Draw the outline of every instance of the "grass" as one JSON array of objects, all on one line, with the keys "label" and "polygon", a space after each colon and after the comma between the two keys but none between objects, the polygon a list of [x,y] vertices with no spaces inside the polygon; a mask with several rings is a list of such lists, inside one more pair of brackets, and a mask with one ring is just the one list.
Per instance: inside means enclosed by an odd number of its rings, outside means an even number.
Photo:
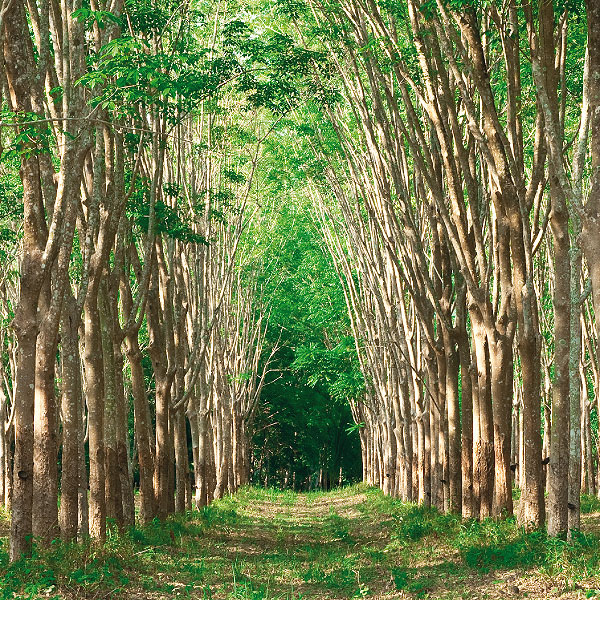
[{"label": "grass", "polygon": [[378,490],[358,485],[326,493],[299,494],[248,487],[205,508],[121,532],[111,529],[106,544],[64,544],[57,541],[48,549],[34,549],[33,557],[8,565],[7,515],[0,512],[0,598],[113,598],[224,599],[507,598],[600,598],[600,540],[596,534],[599,504],[597,498],[582,497],[583,527],[568,541],[553,539],[539,531],[527,533],[519,529],[514,520],[472,522],[386,497]]},{"label": "grass", "polygon": [[582,514],[589,514],[595,512],[600,512],[600,500],[597,496],[585,494],[581,496],[581,501],[580,508]]}]

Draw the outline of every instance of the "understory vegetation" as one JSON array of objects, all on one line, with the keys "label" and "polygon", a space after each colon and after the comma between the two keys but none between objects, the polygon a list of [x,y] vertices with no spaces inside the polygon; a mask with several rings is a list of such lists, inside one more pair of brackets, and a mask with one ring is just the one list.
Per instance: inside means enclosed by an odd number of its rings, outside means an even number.
[{"label": "understory vegetation", "polygon": [[32,557],[8,565],[6,513],[0,521],[0,598],[129,599],[133,598],[222,599],[345,599],[600,598],[600,500],[590,496],[582,498],[583,528],[568,541],[550,537],[543,531],[524,532],[512,518],[503,521],[469,520],[384,496],[380,490],[360,484],[328,492],[297,493],[249,486],[198,511],[191,511],[121,531],[109,526],[106,544],[55,542],[47,549],[34,549]]}]

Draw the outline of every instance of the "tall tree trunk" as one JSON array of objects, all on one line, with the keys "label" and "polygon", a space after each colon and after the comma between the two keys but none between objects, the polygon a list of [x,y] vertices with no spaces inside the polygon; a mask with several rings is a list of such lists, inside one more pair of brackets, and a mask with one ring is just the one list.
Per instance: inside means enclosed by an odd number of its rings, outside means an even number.
[{"label": "tall tree trunk", "polygon": [[492,406],[489,371],[488,350],[487,338],[480,317],[476,311],[472,313],[473,335],[476,355],[477,375],[477,407],[473,409],[478,415],[477,425],[474,421],[474,486],[479,508],[479,515],[481,519],[492,516],[493,486],[494,472],[494,452]]},{"label": "tall tree trunk", "polygon": [[174,413],[174,446],[176,466],[175,467],[175,511],[180,513],[186,511],[186,490],[189,479],[188,471],[189,467],[189,459],[187,443],[187,433],[184,412],[180,409]]},{"label": "tall tree trunk", "polygon": [[117,437],[116,384],[115,377],[117,372],[114,354],[114,324],[108,297],[106,278],[101,281],[98,299],[98,305],[100,317],[102,344],[102,355],[104,366],[104,454],[106,517],[115,521],[117,526],[122,526],[123,520],[123,511],[121,487],[121,482],[118,469],[117,444]]},{"label": "tall tree trunk", "polygon": [[104,366],[100,317],[98,307],[98,295],[89,289],[84,306],[84,365],[86,381],[86,398],[88,413],[88,425],[89,459],[90,466],[89,475],[89,533],[94,538],[104,542],[106,535],[105,467],[104,428]]},{"label": "tall tree trunk", "polygon": [[135,505],[133,485],[131,461],[128,442],[128,408],[126,400],[123,370],[123,354],[121,348],[121,336],[119,335],[113,343],[115,368],[116,416],[116,440],[117,466],[121,492],[120,503],[122,507],[123,525],[127,527],[135,525]]},{"label": "tall tree trunk", "polygon": [[2,388],[0,388],[0,505],[5,506],[6,504],[5,494],[6,490],[6,475],[8,463],[7,454],[7,437],[6,433],[8,405],[8,400]]},{"label": "tall tree trunk", "polygon": [[461,420],[462,432],[461,436],[462,442],[461,446],[462,496],[462,518],[473,518],[476,514],[473,497],[473,404],[471,366],[471,356],[466,325],[466,310],[464,299],[459,305],[457,312],[459,313],[458,326],[458,347],[460,363],[461,393]]},{"label": "tall tree trunk", "polygon": [[[23,186],[24,225],[19,299],[12,325],[16,336],[17,354],[14,401],[15,448],[13,465],[12,508],[10,544],[10,560],[14,561],[31,552],[33,489],[34,396],[38,321],[37,312],[40,293],[49,268],[44,262],[50,258],[43,252],[45,223],[41,211],[42,195],[38,157],[26,153],[21,158],[20,173]],[[18,114],[32,114],[32,87],[36,82],[35,65],[24,4],[17,0],[4,7],[4,63],[12,111]]]},{"label": "tall tree trunk", "polygon": [[46,544],[58,536],[58,507],[57,426],[57,407],[55,391],[55,366],[58,338],[58,334],[53,325],[46,324],[38,335],[36,352],[34,422],[34,451],[32,525],[33,535]]},{"label": "tall tree trunk", "polygon": [[62,398],[61,402],[62,412],[62,472],[61,479],[60,526],[61,536],[63,540],[69,541],[77,538],[78,516],[79,466],[80,452],[83,448],[83,444],[80,440],[81,413],[81,389],[79,348],[77,340],[80,318],[74,298],[69,293],[65,300],[65,307],[61,322],[61,362]]},{"label": "tall tree trunk", "polygon": [[444,347],[447,358],[446,369],[446,404],[448,420],[448,435],[449,449],[448,468],[449,490],[449,510],[454,513],[462,514],[462,485],[461,462],[461,430],[459,396],[459,368],[460,364],[459,355],[453,338],[444,330]]},{"label": "tall tree trunk", "polygon": [[513,508],[510,463],[510,458],[512,395],[512,366],[512,342],[504,336],[499,336],[496,341],[490,344],[490,355],[494,436],[495,476],[493,515],[497,517],[513,515]]},{"label": "tall tree trunk", "polygon": [[[559,535],[568,531],[569,445],[570,402],[569,382],[570,345],[571,339],[571,280],[569,218],[565,196],[558,179],[555,163],[551,158],[549,166],[550,170],[551,227],[554,247],[554,378],[553,383],[550,463],[550,480],[548,508],[548,534]],[[550,109],[545,112],[553,117],[547,119],[546,127],[558,127],[558,75],[555,68],[555,53],[554,12],[552,3],[542,2],[539,9],[541,59],[543,64]],[[555,136],[556,141],[562,146],[562,136]]]}]

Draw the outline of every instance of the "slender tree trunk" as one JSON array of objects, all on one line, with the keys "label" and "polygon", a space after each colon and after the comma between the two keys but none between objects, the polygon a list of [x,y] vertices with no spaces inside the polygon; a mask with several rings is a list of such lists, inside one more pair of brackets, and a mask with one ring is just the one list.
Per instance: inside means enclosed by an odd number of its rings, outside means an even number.
[{"label": "slender tree trunk", "polygon": [[4,505],[7,511],[12,512],[12,494],[13,474],[14,452],[14,422],[9,428],[6,437],[6,466],[4,492]]},{"label": "slender tree trunk", "polygon": [[495,470],[494,503],[493,513],[495,517],[505,516],[511,516],[513,512],[510,461],[512,394],[512,343],[504,335],[490,345],[491,376],[493,412]]},{"label": "slender tree trunk", "polygon": [[123,525],[127,527],[135,524],[135,508],[131,460],[129,453],[128,438],[128,409],[126,401],[123,371],[123,355],[121,349],[121,340],[120,336],[113,342],[115,367],[116,417],[116,441],[117,463],[121,494],[120,503],[122,507],[123,519]]},{"label": "slender tree trunk", "polygon": [[208,493],[207,453],[208,445],[210,440],[208,436],[208,425],[207,420],[208,416],[208,412],[201,410],[197,411],[198,439],[198,465],[196,473],[196,497],[195,499],[196,507],[199,508],[206,506],[209,500]]},{"label": "slender tree trunk", "polygon": [[170,471],[169,428],[169,419],[170,385],[166,385],[166,381],[157,379],[156,386],[156,458],[155,462],[158,485],[156,491],[158,515],[161,520],[165,519],[169,513],[169,492],[170,486],[169,475]]},{"label": "slender tree trunk", "polygon": [[189,464],[189,458],[187,444],[187,435],[184,412],[181,410],[174,412],[175,423],[174,421],[174,443],[176,466],[175,471],[176,477],[175,488],[176,492],[175,499],[175,511],[180,513],[186,511],[186,490],[189,478],[188,472]]},{"label": "slender tree trunk", "polygon": [[551,222],[553,232],[555,255],[555,272],[554,295],[555,372],[553,386],[550,464],[550,483],[548,507],[548,531],[550,535],[559,535],[567,532],[569,521],[568,499],[569,479],[569,435],[570,415],[569,364],[571,332],[571,322],[570,247],[568,229],[568,218],[564,201],[553,195],[552,217]]},{"label": "slender tree trunk", "polygon": [[[34,154],[27,154],[26,144],[22,144],[24,152],[20,164],[20,174],[23,186],[24,226],[19,299],[12,324],[16,337],[17,355],[14,397],[13,402],[15,434],[15,446],[13,468],[11,532],[9,553],[11,562],[17,560],[24,554],[29,555],[31,551],[32,527],[35,369],[36,365],[36,340],[39,326],[37,312],[40,293],[50,267],[43,262],[55,257],[44,256],[44,230],[46,226],[41,208],[43,201],[38,157]],[[16,114],[32,114],[32,92],[37,84],[36,66],[33,54],[24,3],[17,1],[7,4],[3,11],[4,64],[11,108]]]},{"label": "slender tree trunk", "polygon": [[[31,551],[33,488],[33,455],[34,391],[28,386],[33,386],[35,380],[36,322],[35,311],[36,304],[30,306],[32,311],[21,310],[20,326],[16,328],[18,347],[16,384],[14,402],[15,414],[15,448],[13,460],[13,476],[10,548],[10,561],[17,561],[22,554],[29,555]],[[20,327],[26,322],[27,327]]]},{"label": "slender tree trunk", "polygon": [[49,325],[40,332],[37,339],[34,420],[34,463],[33,504],[32,508],[33,524],[33,535],[46,544],[58,536],[58,491],[57,442],[56,433],[58,424],[56,406],[55,383],[55,362],[58,338],[53,325]]},{"label": "slender tree trunk", "polygon": [[113,519],[119,527],[123,525],[123,511],[121,487],[118,467],[116,433],[117,416],[116,407],[116,387],[115,376],[117,371],[115,363],[114,350],[114,325],[110,310],[106,283],[105,279],[101,283],[98,298],[100,317],[102,344],[102,357],[104,365],[104,454],[106,517]]},{"label": "slender tree trunk", "polygon": [[151,447],[152,440],[151,436],[152,430],[149,424],[149,405],[141,360],[142,356],[138,340],[137,333],[126,335],[125,341],[126,345],[126,353],[129,363],[131,375],[131,385],[134,407],[134,433],[137,447],[140,481],[140,519],[143,524],[152,520],[156,514],[154,487],[154,459]]},{"label": "slender tree trunk", "polygon": [[84,446],[80,444],[81,408],[80,359],[77,337],[80,320],[73,295],[67,295],[61,324],[62,412],[62,463],[60,517],[60,529],[62,539],[68,541],[76,539],[78,527],[78,516],[79,468],[80,452]]},{"label": "slender tree trunk", "polygon": [[492,407],[490,385],[487,338],[479,317],[475,319],[472,313],[473,335],[475,346],[477,365],[477,407],[473,409],[478,415],[477,425],[474,423],[474,470],[475,492],[479,508],[479,515],[481,519],[492,516],[493,486],[494,470],[494,453]]},{"label": "slender tree trunk", "polygon": [[[548,515],[548,533],[555,536],[568,532],[569,448],[570,398],[569,372],[571,331],[571,280],[569,217],[566,201],[558,179],[555,163],[551,158],[549,166],[550,174],[551,226],[554,250],[554,374],[552,400],[552,413]],[[554,9],[551,3],[543,2],[540,6],[539,16],[540,30],[540,46],[546,89],[550,103],[550,109],[546,111],[546,127],[558,127],[559,114],[558,92],[558,76],[555,66],[555,36]],[[558,143],[562,146],[562,136],[555,136]]]},{"label": "slender tree trunk", "polygon": [[[0,388],[0,505],[5,506],[6,502],[5,495],[6,491],[6,487],[5,483],[8,463],[7,458],[7,437],[6,432],[8,404],[8,400],[2,388]],[[1,377],[1,370],[0,372],[0,379]]]},{"label": "slender tree trunk", "polygon": [[459,305],[458,345],[460,364],[461,390],[461,420],[462,432],[461,436],[462,442],[461,446],[462,496],[462,518],[473,518],[476,514],[473,502],[473,399],[472,395],[471,356],[466,325],[466,309],[463,302]]},{"label": "slender tree trunk", "polygon": [[461,430],[459,396],[459,372],[460,362],[455,343],[445,331],[444,348],[447,356],[446,367],[446,404],[448,420],[448,434],[449,452],[448,457],[449,501],[449,511],[460,515],[462,511],[462,484],[461,461]]},{"label": "slender tree trunk", "polygon": [[101,326],[97,297],[93,290],[89,290],[84,306],[84,363],[86,382],[86,398],[88,413],[88,425],[89,459],[90,466],[89,475],[89,533],[94,538],[104,542],[106,535],[105,467],[104,428],[104,369]]},{"label": "slender tree trunk", "polygon": [[[79,407],[81,414],[78,431],[79,431],[78,443],[79,447],[79,475],[78,498],[78,540],[84,540],[88,538],[90,534],[89,519],[89,497],[88,493],[89,485],[89,481],[88,470],[86,464],[86,444],[89,445],[88,424],[89,419],[85,414],[85,410],[83,406],[84,396],[80,391],[80,396]],[[79,380],[81,384],[81,374]]]}]

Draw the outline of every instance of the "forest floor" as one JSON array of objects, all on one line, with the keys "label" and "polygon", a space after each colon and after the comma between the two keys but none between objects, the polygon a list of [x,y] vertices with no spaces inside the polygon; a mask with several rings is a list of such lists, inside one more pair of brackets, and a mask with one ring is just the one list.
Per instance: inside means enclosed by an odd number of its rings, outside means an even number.
[{"label": "forest floor", "polygon": [[123,532],[110,531],[106,545],[66,545],[57,541],[50,550],[36,551],[33,558],[8,565],[7,515],[0,512],[0,598],[161,599],[511,599],[600,598],[600,501],[585,497],[582,531],[569,542],[549,538],[542,532],[523,533],[513,520],[472,522],[386,497],[378,490],[357,485],[325,493],[304,493],[247,488],[204,509]]}]

